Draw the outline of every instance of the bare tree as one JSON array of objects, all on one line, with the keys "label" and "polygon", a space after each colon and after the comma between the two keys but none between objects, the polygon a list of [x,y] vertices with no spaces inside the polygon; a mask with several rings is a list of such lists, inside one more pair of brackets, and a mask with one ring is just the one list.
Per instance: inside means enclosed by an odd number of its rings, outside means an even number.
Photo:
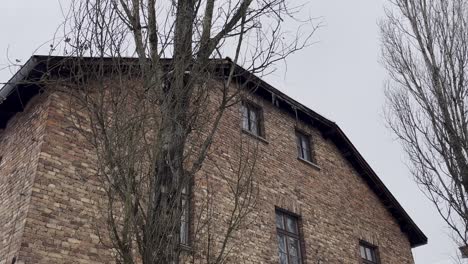
[{"label": "bare tree", "polygon": [[[55,93],[66,94],[69,99],[69,126],[80,137],[86,139],[95,151],[97,174],[107,199],[102,205],[105,211],[108,240],[103,237],[103,243],[109,243],[115,250],[118,263],[169,263],[181,261],[182,246],[187,240],[184,223],[188,209],[188,196],[194,197],[194,217],[198,220],[191,229],[192,263],[229,263],[229,254],[235,250],[234,239],[237,233],[249,221],[248,216],[255,206],[256,187],[255,178],[255,159],[257,147],[248,141],[241,144],[243,136],[236,137],[241,147],[228,162],[232,167],[210,165],[219,168],[219,177],[199,172],[209,161],[210,149],[225,113],[256,88],[256,83],[245,78],[245,70],[259,74],[268,72],[272,64],[307,46],[316,26],[296,20],[302,27],[293,31],[285,30],[282,26],[286,20],[294,20],[300,6],[292,7],[284,0],[221,0],[158,1],[154,0],[85,0],[73,2],[63,28],[64,41],[52,44],[52,53],[61,52],[66,55],[59,64],[51,62],[46,77],[41,81]],[[213,202],[216,188],[226,188],[230,201],[227,212],[220,212]],[[209,187],[221,183],[225,186]]]},{"label": "bare tree", "polygon": [[460,246],[467,246],[468,216],[467,200],[468,190],[468,87],[467,79],[468,53],[468,2],[464,0],[392,0],[392,9],[388,10],[386,20],[381,23],[383,60],[391,78],[387,88],[388,110],[388,123],[401,141],[408,156],[410,169],[416,181],[427,196],[433,203],[453,232],[455,239]]}]

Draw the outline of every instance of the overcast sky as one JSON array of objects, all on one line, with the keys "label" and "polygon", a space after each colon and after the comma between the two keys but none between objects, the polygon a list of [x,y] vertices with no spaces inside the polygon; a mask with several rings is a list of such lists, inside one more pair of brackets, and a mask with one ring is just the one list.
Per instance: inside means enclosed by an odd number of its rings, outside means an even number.
[{"label": "overcast sky", "polygon": [[[417,224],[429,238],[429,244],[413,250],[416,264],[450,264],[457,247],[448,236],[448,230],[434,209],[411,179],[409,172],[404,163],[404,155],[399,145],[385,126],[382,115],[384,103],[383,86],[386,76],[384,69],[379,63],[379,35],[377,23],[382,16],[385,0],[310,0],[307,6],[310,14],[316,17],[322,17],[325,26],[317,32],[315,38],[318,43],[287,59],[287,67],[280,63],[276,72],[265,79],[273,85],[305,105],[337,123],[343,130],[375,171]],[[46,54],[48,45],[43,44],[51,39],[62,19],[58,0],[16,0],[1,2],[0,9],[0,70],[9,64],[7,57],[24,62],[34,53]],[[12,74],[4,68],[0,73],[0,82],[6,82]],[[36,50],[42,45],[43,49]]]}]

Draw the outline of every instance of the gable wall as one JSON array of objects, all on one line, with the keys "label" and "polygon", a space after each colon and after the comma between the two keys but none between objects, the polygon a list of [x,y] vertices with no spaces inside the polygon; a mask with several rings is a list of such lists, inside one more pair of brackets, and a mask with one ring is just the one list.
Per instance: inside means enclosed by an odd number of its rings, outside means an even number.
[{"label": "gable wall", "polygon": [[[244,254],[261,262],[278,263],[275,221],[275,208],[282,208],[301,216],[302,227],[307,263],[315,263],[319,258],[324,263],[359,263],[359,241],[364,240],[378,246],[382,263],[414,263],[409,241],[395,220],[381,202],[351,165],[342,155],[333,143],[323,137],[318,130],[303,123],[295,121],[293,117],[275,107],[269,102],[256,98],[252,100],[263,108],[266,142],[253,139],[250,135],[239,133],[241,124],[239,106],[235,107],[227,112],[218,135],[212,154],[219,164],[223,164],[223,158],[230,156],[228,149],[234,149],[241,138],[247,138],[259,146],[258,163],[258,181],[260,185],[259,203],[253,217],[259,221],[248,230],[251,239]],[[296,128],[311,134],[316,156],[318,168],[297,159],[295,132]],[[210,161],[204,166],[209,167]],[[206,172],[214,169],[208,168]],[[225,163],[230,163],[226,158]]]}]

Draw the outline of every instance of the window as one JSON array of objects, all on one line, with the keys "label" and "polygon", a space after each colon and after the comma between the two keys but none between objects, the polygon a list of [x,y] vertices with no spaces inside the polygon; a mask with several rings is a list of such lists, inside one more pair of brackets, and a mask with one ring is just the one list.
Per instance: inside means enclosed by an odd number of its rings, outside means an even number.
[{"label": "window", "polygon": [[302,264],[301,256],[300,243],[300,238],[298,226],[298,218],[287,213],[277,210],[276,213],[276,218],[277,236],[279,248],[279,256],[280,264]]},{"label": "window", "polygon": [[182,211],[181,218],[180,237],[180,244],[188,246],[189,244],[189,194],[187,188],[183,188],[182,191],[182,197],[181,201]]},{"label": "window", "polygon": [[241,111],[242,109],[242,127],[244,130],[249,132],[254,135],[259,136],[263,136],[262,133],[262,112],[260,107],[252,105],[251,103],[244,102],[243,101]]},{"label": "window", "polygon": [[[180,205],[180,211],[177,212],[178,215],[180,212],[179,231],[179,241],[180,245],[188,247],[190,242],[189,236],[190,214],[190,184],[186,182],[182,181],[179,186],[173,186],[172,178],[168,176],[170,176],[170,170],[169,166],[164,166],[164,172],[165,170],[164,177],[160,180],[161,202],[161,208],[173,208],[175,207],[173,203],[176,203]],[[175,196],[180,189],[180,196]]]},{"label": "window", "polygon": [[298,158],[311,162],[315,162],[314,161],[312,157],[312,153],[310,141],[310,136],[307,135],[299,131],[296,131],[296,141],[298,154]]},{"label": "window", "polygon": [[360,253],[362,262],[360,263],[367,264],[378,264],[379,262],[377,251],[377,247],[376,247],[365,242],[360,242]]}]

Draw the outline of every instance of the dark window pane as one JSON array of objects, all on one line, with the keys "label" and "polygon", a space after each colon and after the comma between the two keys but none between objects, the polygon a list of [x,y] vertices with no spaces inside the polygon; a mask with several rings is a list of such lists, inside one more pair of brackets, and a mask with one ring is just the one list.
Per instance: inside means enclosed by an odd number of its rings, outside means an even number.
[{"label": "dark window pane", "polygon": [[304,135],[302,139],[303,145],[302,143],[303,147],[303,151],[304,159],[310,161],[311,161],[310,156],[309,141],[307,137],[305,136]]},{"label": "dark window pane", "polygon": [[258,130],[259,132],[258,125],[258,114],[256,110],[252,109],[251,109],[249,113],[250,115],[250,132],[254,133],[255,135],[259,135]]},{"label": "dark window pane", "polygon": [[304,149],[304,158],[303,156],[304,160],[311,161],[310,153],[311,152],[306,149]]},{"label": "dark window pane", "polygon": [[296,133],[296,137],[298,152],[298,157],[305,160],[310,161],[311,161],[311,153],[309,136],[308,136],[297,131]]},{"label": "dark window pane", "polygon": [[371,253],[371,249],[370,248],[366,248],[366,259],[368,260],[372,260]]},{"label": "dark window pane", "polygon": [[360,253],[362,258],[365,259],[366,259],[366,256],[365,249],[361,244],[360,246]]},{"label": "dark window pane", "polygon": [[250,132],[253,134],[258,136],[259,134],[260,136],[258,127],[257,123],[253,123],[251,124],[251,128]]},{"label": "dark window pane", "polygon": [[290,257],[290,264],[299,264],[300,262],[300,261],[299,257]]},{"label": "dark window pane", "polygon": [[285,237],[282,235],[277,235],[278,242],[279,248],[279,252],[281,253],[285,253],[287,252],[286,248],[286,244]]},{"label": "dark window pane", "polygon": [[281,214],[277,212],[276,215],[276,224],[277,228],[284,229],[283,217],[282,214]]},{"label": "dark window pane", "polygon": [[303,149],[306,149],[307,145],[306,147],[307,143],[306,136],[302,134],[301,135],[301,145]]},{"label": "dark window pane", "polygon": [[280,264],[288,264],[287,255],[283,253],[281,253],[279,254],[280,260]]},{"label": "dark window pane", "polygon": [[372,249],[370,249],[370,255],[368,257],[370,258],[368,259],[374,262],[376,261],[375,254],[374,250]]},{"label": "dark window pane", "polygon": [[296,132],[296,141],[298,153],[298,157],[302,158],[303,157],[301,143],[300,134]]},{"label": "dark window pane", "polygon": [[299,243],[297,239],[293,238],[288,238],[288,244],[289,248],[288,249],[289,255],[295,257],[299,257]]},{"label": "dark window pane", "polygon": [[250,118],[250,122],[253,123],[257,123],[257,113],[256,109],[250,108],[252,109],[249,109]]},{"label": "dark window pane", "polygon": [[295,233],[296,235],[297,231],[297,225],[295,219],[293,219],[289,216],[285,218],[286,220],[286,229],[288,232]]},{"label": "dark window pane", "polygon": [[249,128],[249,123],[248,110],[247,106],[243,105],[241,106],[242,116],[242,127],[243,129],[248,130]]}]

